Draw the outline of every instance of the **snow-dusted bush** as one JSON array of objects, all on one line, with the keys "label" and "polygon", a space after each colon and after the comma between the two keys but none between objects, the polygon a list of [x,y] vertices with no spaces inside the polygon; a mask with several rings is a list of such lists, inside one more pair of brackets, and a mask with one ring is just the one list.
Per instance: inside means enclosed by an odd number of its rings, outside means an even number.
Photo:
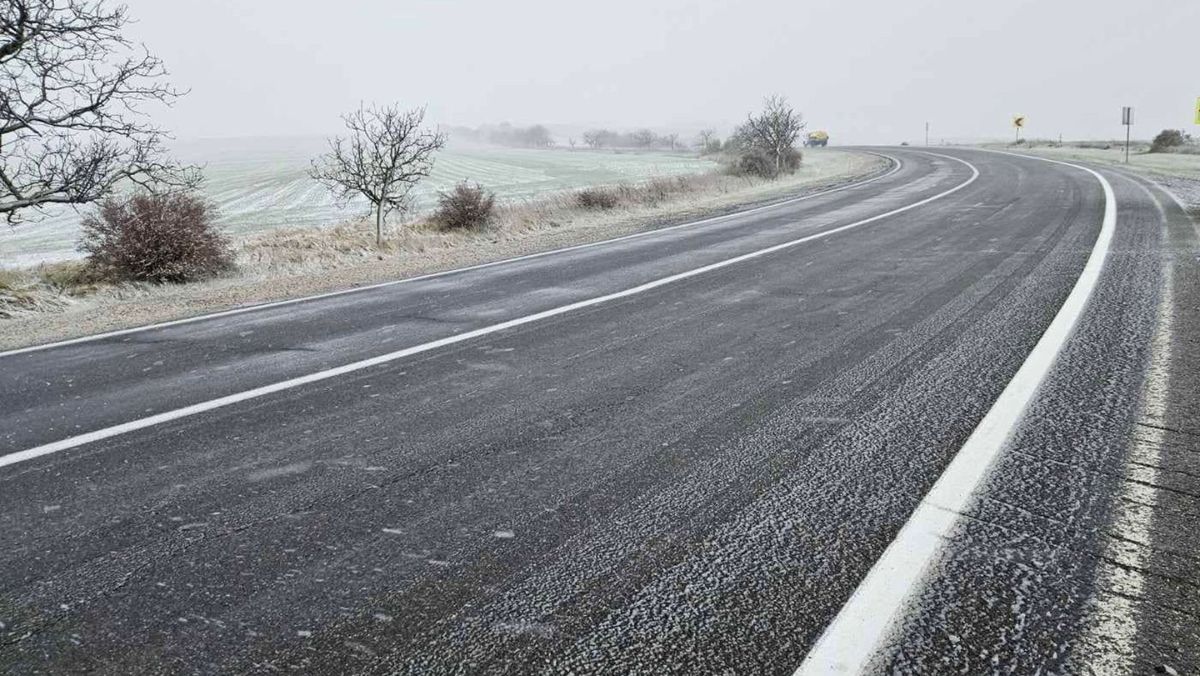
[{"label": "snow-dusted bush", "polygon": [[475,229],[485,227],[493,220],[495,196],[477,184],[472,185],[464,181],[455,186],[452,191],[439,193],[439,205],[431,220],[441,228],[451,230]]},{"label": "snow-dusted bush", "polygon": [[232,267],[233,255],[228,241],[213,224],[213,209],[204,199],[186,193],[156,194],[139,193],[128,197],[110,197],[101,202],[97,210],[83,219],[80,250],[87,254],[89,265],[96,273],[111,279],[162,282],[186,282],[212,276]]}]

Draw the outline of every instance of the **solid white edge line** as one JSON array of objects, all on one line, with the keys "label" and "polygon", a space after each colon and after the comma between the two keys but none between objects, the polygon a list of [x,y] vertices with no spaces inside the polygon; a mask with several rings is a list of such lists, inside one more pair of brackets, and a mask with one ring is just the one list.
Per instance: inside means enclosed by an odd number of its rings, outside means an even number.
[{"label": "solid white edge line", "polygon": [[55,442],[0,456],[0,468],[90,443],[274,393],[325,380],[431,350],[611,301],[639,294],[653,289],[842,232],[905,212],[953,194],[973,183],[979,176],[978,170],[968,162],[951,156],[937,155],[958,162],[970,168],[972,174],[970,178],[950,189],[905,206],[872,217],[683,272],[654,280],[628,289],[554,308],[326,370],[237,393],[75,436]]},{"label": "solid white edge line", "polygon": [[865,180],[744,210],[675,225],[592,242],[564,247],[406,278],[306,296],[256,304],[172,320],[46,343],[0,351],[0,358],[147,331],[246,313],[426,280],[611,244],[661,233],[713,223],[784,206],[863,186],[886,178],[898,172],[904,165],[899,158],[875,151],[854,151],[881,157],[893,162],[892,170]]},{"label": "solid white edge line", "polygon": [[1071,335],[1096,286],[1114,236],[1117,207],[1112,187],[1102,175],[1087,167],[1066,162],[1022,155],[1027,158],[1064,165],[1090,173],[1100,182],[1106,200],[1100,232],[1082,272],[1057,314],[1013,377],[946,469],[828,626],[795,672],[796,676],[862,673],[878,650],[927,573],[943,539],[948,536],[1020,420],[1024,412]]}]

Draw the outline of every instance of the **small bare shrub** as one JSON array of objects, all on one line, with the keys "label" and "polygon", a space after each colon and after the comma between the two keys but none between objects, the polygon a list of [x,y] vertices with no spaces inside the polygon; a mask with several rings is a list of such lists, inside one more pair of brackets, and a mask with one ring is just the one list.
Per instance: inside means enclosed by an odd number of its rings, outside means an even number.
[{"label": "small bare shrub", "polygon": [[442,229],[453,230],[478,229],[488,226],[494,217],[495,196],[477,184],[472,185],[464,181],[455,186],[452,191],[439,193],[439,206],[431,220]]},{"label": "small bare shrub", "polygon": [[771,178],[775,177],[774,160],[767,153],[755,150],[744,150],[736,155],[726,169],[729,173],[736,176],[753,176],[763,178]]},{"label": "small bare shrub", "polygon": [[585,209],[604,210],[615,208],[618,204],[619,200],[618,194],[612,189],[600,187],[594,187],[592,188],[585,188],[577,193],[577,202],[579,206]]},{"label": "small bare shrub", "polygon": [[190,194],[175,193],[171,194],[137,194],[127,197],[111,197],[101,202],[97,210],[84,218],[79,249],[88,255],[89,264],[100,274],[112,279],[163,282],[186,282],[212,276],[232,267],[233,255],[228,241],[213,224],[213,209],[205,200]]}]

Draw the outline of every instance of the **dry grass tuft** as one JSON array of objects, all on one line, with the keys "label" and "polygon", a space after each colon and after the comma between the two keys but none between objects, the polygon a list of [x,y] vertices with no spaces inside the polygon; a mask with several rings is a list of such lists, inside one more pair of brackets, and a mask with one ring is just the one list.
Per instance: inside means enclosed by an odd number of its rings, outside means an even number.
[{"label": "dry grass tuft", "polygon": [[85,296],[102,287],[103,283],[96,281],[89,272],[88,266],[83,261],[68,261],[56,263],[48,263],[25,269],[0,269],[0,319],[8,319],[23,313],[53,311],[59,311],[70,305],[74,298]]}]

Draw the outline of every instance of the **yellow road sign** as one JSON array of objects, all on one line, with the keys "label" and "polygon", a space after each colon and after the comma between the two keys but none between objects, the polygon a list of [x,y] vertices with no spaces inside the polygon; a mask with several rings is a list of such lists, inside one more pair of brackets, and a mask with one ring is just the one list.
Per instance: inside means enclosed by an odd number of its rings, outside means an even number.
[{"label": "yellow road sign", "polygon": [[1015,115],[1012,120],[1013,127],[1020,129],[1025,127],[1026,117],[1023,115]]},{"label": "yellow road sign", "polygon": [[1200,125],[1200,97],[1198,97],[1196,102],[1195,111],[1195,124]]}]

